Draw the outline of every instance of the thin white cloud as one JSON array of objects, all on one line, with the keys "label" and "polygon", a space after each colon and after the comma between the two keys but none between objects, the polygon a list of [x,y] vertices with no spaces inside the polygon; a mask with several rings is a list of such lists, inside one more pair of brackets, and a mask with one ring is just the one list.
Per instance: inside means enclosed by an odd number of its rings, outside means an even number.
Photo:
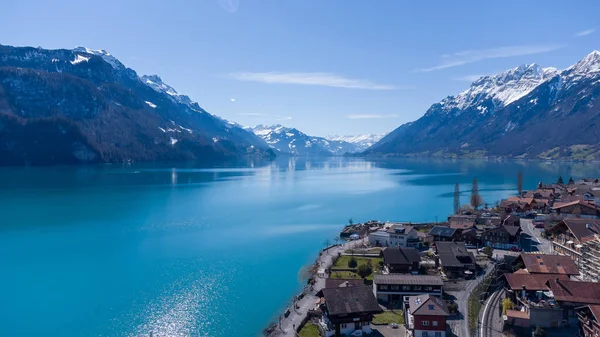
[{"label": "thin white cloud", "polygon": [[257,113],[246,112],[244,113],[236,113],[237,116],[259,117],[271,119],[280,120],[291,120],[292,118],[291,116],[275,115],[271,114]]},{"label": "thin white cloud", "polygon": [[234,13],[238,10],[239,6],[239,0],[218,0],[219,5],[224,9],[230,13]]},{"label": "thin white cloud", "polygon": [[376,90],[392,90],[401,88],[393,85],[376,83],[368,80],[347,78],[336,74],[316,72],[310,73],[306,73],[292,72],[288,73],[282,72],[242,72],[229,74],[229,77],[241,81],[246,81],[273,84],[291,84],[334,87],[341,88]]},{"label": "thin white cloud", "polygon": [[458,81],[462,81],[473,82],[478,79],[486,75],[475,74],[471,74],[473,75],[467,75],[459,77],[453,78],[454,80]]},{"label": "thin white cloud", "polygon": [[350,115],[345,116],[350,119],[380,119],[395,118],[400,117],[396,114],[354,114]]},{"label": "thin white cloud", "polygon": [[591,28],[593,29],[589,29],[578,32],[573,35],[575,37],[581,37],[589,35],[593,33],[598,29],[596,28]]},{"label": "thin white cloud", "polygon": [[505,58],[517,56],[538,54],[552,51],[565,47],[562,45],[553,45],[536,45],[514,46],[475,50],[469,50],[457,52],[450,54],[445,54],[441,56],[444,61],[434,66],[426,68],[416,69],[415,72],[428,72],[440,70],[463,65],[489,59]]},{"label": "thin white cloud", "polygon": [[235,98],[230,98],[231,103],[232,102],[236,102]]}]

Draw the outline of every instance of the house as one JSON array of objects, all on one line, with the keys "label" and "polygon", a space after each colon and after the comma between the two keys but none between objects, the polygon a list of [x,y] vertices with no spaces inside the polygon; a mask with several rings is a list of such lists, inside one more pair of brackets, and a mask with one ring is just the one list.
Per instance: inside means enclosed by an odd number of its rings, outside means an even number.
[{"label": "house", "polygon": [[600,248],[593,243],[598,241],[597,237],[600,235],[600,220],[569,218],[565,218],[547,231],[553,236],[552,246],[553,250],[560,254],[570,256],[578,266],[582,267],[582,264],[588,264],[592,267],[597,267],[598,271],[594,274],[600,274]]},{"label": "house", "polygon": [[502,220],[500,216],[495,216],[492,215],[488,216],[483,216],[479,218],[476,219],[476,227],[477,225],[490,226],[498,226],[502,224]]},{"label": "house", "polygon": [[383,247],[417,247],[420,243],[417,233],[418,232],[413,226],[401,224],[389,224],[385,227],[369,234],[369,242],[372,246]]},{"label": "house", "polygon": [[584,337],[598,337],[600,334],[600,305],[587,305],[576,309],[577,314],[580,324],[581,328],[580,335]]},{"label": "house", "polygon": [[464,242],[449,242],[435,241],[436,265],[441,267],[448,277],[462,277],[469,278],[473,276],[476,269],[476,261],[474,255],[466,249]]},{"label": "house", "polygon": [[470,228],[472,229],[462,230],[462,232],[461,232],[458,240],[464,242],[468,245],[472,245],[475,246],[479,245],[480,241],[480,234],[477,229],[478,228]]},{"label": "house", "polygon": [[388,248],[384,248],[380,254],[383,258],[384,270],[387,273],[404,273],[417,272],[419,268],[420,254],[418,250],[414,248],[394,248],[390,247]]},{"label": "house", "polygon": [[505,284],[504,290],[506,295],[517,307],[515,310],[507,310],[506,314],[507,318],[507,324],[521,327],[550,326],[558,326],[563,318],[563,312],[552,298],[549,297],[550,288],[547,284],[549,280],[555,279],[568,280],[569,275],[553,274],[540,274],[515,273],[511,274],[504,274]]},{"label": "house", "polygon": [[332,278],[329,278],[325,279],[325,288],[347,287],[356,286],[364,286],[365,284],[363,279],[342,279]]},{"label": "house", "polygon": [[376,294],[377,300],[388,303],[397,302],[404,302],[408,301],[408,297],[417,295],[428,294],[441,297],[443,290],[443,282],[440,276],[432,275],[391,274],[375,274],[373,282],[373,292]]},{"label": "house", "polygon": [[413,296],[409,297],[405,315],[406,319],[406,325],[408,330],[412,331],[412,335],[416,337],[446,337],[446,318],[450,315],[446,302],[440,298],[427,294],[428,295]]},{"label": "house", "polygon": [[520,226],[520,219],[518,216],[514,215],[511,214],[502,221],[502,225],[509,226]]},{"label": "house", "polygon": [[574,201],[565,203],[561,202],[555,202],[552,208],[553,212],[565,218],[570,217],[580,218],[595,219],[600,219],[600,206],[598,206],[592,202],[583,200],[578,200]]},{"label": "house", "polygon": [[525,198],[529,198],[542,199],[552,200],[555,196],[554,190],[552,189],[547,189],[541,188],[543,189],[537,189],[533,191],[527,191],[524,195]]},{"label": "house", "polygon": [[570,257],[561,255],[554,255],[531,253],[523,253],[514,261],[517,265],[522,264],[528,274],[558,274],[571,276],[575,276],[579,275],[578,268]]},{"label": "house", "polygon": [[511,226],[503,225],[498,227],[484,231],[481,235],[481,240],[484,246],[488,246],[497,249],[503,249],[507,250],[513,247],[520,248],[520,238],[521,230],[520,226]]},{"label": "house", "polygon": [[324,304],[320,306],[323,314],[319,321],[318,327],[324,337],[338,336],[344,336],[352,334],[358,330],[368,334],[372,331],[370,325],[374,314],[382,312],[370,286],[354,286],[349,287],[323,288],[317,295],[324,299]]},{"label": "house", "polygon": [[475,223],[477,216],[475,215],[453,215],[448,217],[449,228],[460,230],[464,230],[472,228],[475,224]]},{"label": "house", "polygon": [[441,241],[453,241],[458,239],[460,234],[459,234],[457,230],[452,228],[441,226],[433,226],[429,232],[429,235],[433,237],[434,242]]}]

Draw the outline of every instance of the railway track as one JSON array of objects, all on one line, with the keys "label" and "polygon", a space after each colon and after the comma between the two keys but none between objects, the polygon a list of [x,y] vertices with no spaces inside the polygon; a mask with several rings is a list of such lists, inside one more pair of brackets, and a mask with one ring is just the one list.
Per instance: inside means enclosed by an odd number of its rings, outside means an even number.
[{"label": "railway track", "polygon": [[497,304],[498,299],[502,291],[498,290],[493,293],[485,304],[481,318],[480,328],[480,332],[479,337],[495,337],[493,326],[493,318],[494,308]]}]

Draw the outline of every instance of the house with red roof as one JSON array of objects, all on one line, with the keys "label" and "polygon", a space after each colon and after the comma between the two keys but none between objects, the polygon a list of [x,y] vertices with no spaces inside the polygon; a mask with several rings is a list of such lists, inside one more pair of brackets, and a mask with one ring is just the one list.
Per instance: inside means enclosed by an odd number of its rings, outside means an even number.
[{"label": "house with red roof", "polygon": [[600,305],[588,305],[576,309],[581,328],[580,335],[584,337],[595,337],[600,336]]},{"label": "house with red roof", "polygon": [[412,335],[416,337],[446,337],[446,318],[450,315],[448,307],[445,301],[438,297],[427,294],[418,296],[409,296],[405,314],[406,320],[406,326],[409,331],[412,331]]}]

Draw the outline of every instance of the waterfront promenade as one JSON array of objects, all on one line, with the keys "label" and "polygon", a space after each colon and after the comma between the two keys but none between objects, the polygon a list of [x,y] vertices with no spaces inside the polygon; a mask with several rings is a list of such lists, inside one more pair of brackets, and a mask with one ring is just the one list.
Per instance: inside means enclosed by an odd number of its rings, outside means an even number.
[{"label": "waterfront promenade", "polygon": [[[290,307],[290,314],[286,319],[282,313],[278,326],[270,336],[297,336],[294,328],[298,328],[306,316],[308,311],[314,308],[317,298],[315,294],[325,287],[325,280],[329,275],[325,274],[325,277],[314,276],[315,283],[311,291],[308,287],[305,292],[305,296],[299,301],[295,303],[297,308]],[[318,258],[319,269],[327,269],[332,266],[334,257],[348,249],[354,247],[356,248],[363,245],[363,241],[360,240],[346,242],[342,245],[335,245],[326,250],[322,250]]]}]

